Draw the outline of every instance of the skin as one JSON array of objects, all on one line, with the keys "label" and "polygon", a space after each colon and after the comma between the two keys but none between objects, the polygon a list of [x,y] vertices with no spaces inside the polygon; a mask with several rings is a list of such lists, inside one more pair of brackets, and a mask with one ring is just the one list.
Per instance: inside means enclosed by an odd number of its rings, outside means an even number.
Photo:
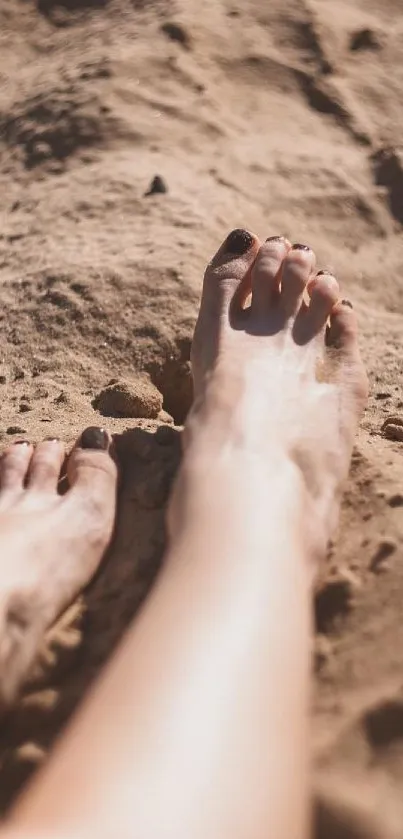
[{"label": "skin", "polygon": [[[64,444],[57,440],[44,441],[35,447],[25,441],[9,447],[2,456],[0,464],[0,705],[7,707],[14,701],[36,658],[45,632],[58,616],[89,582],[98,568],[112,535],[116,503],[117,469],[108,452],[110,441],[104,430],[94,428],[85,430],[70,455],[66,465],[69,487],[64,496],[58,493],[59,476],[65,457]],[[55,534],[58,546],[55,551]]]},{"label": "skin", "polygon": [[[348,470],[355,431],[367,397],[367,381],[358,351],[356,318],[350,307],[341,303],[338,283],[329,275],[315,276],[315,255],[280,238],[262,245],[255,236],[235,230],[207,268],[193,349],[195,400],[186,428],[184,457],[168,511],[169,547],[158,582],[120,647],[45,768],[15,808],[9,827],[22,835],[178,839],[302,839],[309,834],[309,706],[312,580],[337,518],[340,491]],[[246,312],[241,306],[250,292],[253,300]],[[308,288],[309,304],[302,299]]]}]

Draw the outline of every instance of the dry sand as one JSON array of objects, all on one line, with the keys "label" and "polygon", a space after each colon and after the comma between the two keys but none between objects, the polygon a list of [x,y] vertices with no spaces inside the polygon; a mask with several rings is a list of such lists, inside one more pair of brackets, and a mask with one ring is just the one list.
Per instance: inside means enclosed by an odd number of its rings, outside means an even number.
[{"label": "dry sand", "polygon": [[[116,545],[93,585],[49,634],[38,669],[19,704],[1,728],[0,800],[4,812],[27,777],[43,761],[55,737],[108,656],[147,591],[160,561],[164,540],[164,505],[179,457],[179,430],[191,398],[188,357],[204,264],[231,227],[246,226],[263,236],[281,233],[315,247],[322,267],[333,267],[360,315],[363,349],[371,379],[371,397],[357,443],[338,539],[326,565],[316,599],[315,692],[313,702],[317,837],[403,836],[403,442],[385,438],[381,425],[390,415],[403,419],[403,148],[403,18],[400,0],[145,0],[0,0],[0,179],[1,207],[0,445],[25,436],[35,441],[50,434],[71,441],[85,425],[105,423],[118,437],[125,470]],[[164,179],[168,191],[145,195],[156,174]],[[397,422],[388,426],[399,436]]]}]

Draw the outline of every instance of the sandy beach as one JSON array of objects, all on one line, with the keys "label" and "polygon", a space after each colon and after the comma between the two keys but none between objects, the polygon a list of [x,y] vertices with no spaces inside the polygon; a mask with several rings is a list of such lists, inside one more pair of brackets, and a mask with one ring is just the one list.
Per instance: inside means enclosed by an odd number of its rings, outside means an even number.
[{"label": "sandy beach", "polygon": [[192,400],[189,354],[205,264],[232,227],[246,227],[263,237],[280,234],[314,247],[321,267],[333,270],[358,312],[363,353],[370,377],[370,399],[358,436],[337,536],[318,581],[315,602],[314,691],[312,701],[316,839],[403,838],[403,145],[403,14],[398,0],[198,0],[0,0],[0,281],[0,448],[17,439],[39,440],[51,434],[71,443],[86,425],[104,425],[114,434],[123,470],[116,540],[94,582],[48,633],[36,671],[0,731],[0,804],[3,814],[52,748],[52,744],[110,654],[153,583],[164,549],[164,508],[180,457],[180,430]]}]

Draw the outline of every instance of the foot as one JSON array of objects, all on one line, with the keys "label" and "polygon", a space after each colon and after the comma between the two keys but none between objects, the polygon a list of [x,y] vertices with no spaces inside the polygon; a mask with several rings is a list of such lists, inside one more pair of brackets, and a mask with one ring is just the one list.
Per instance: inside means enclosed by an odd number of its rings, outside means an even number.
[{"label": "foot", "polygon": [[108,453],[109,437],[102,429],[92,428],[85,431],[67,461],[68,490],[63,496],[58,493],[59,476],[65,457],[64,445],[58,440],[45,441],[34,447],[26,442],[16,443],[3,454],[0,463],[0,702],[7,705],[14,699],[19,688],[29,673],[45,631],[63,610],[91,580],[111,539],[114,523],[116,500],[116,466]]},{"label": "foot", "polygon": [[350,303],[341,299],[338,281],[329,273],[315,271],[315,255],[308,246],[289,243],[285,238],[275,237],[262,244],[247,231],[237,230],[231,233],[209,265],[205,275],[201,305],[192,350],[195,401],[186,429],[185,446],[203,438],[207,446],[241,448],[257,453],[260,463],[265,462],[273,475],[273,462],[281,456],[294,466],[302,480],[308,504],[306,519],[310,522],[314,545],[309,549],[323,553],[337,519],[341,486],[348,472],[355,434],[367,397],[367,379],[358,348],[356,317]]}]

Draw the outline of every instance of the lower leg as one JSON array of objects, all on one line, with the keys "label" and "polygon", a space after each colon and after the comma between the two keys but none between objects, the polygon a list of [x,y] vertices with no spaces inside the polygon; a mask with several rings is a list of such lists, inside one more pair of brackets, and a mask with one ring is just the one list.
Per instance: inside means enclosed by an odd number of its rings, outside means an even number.
[{"label": "lower leg", "polygon": [[[195,407],[187,429],[186,452],[170,508],[170,547],[163,571],[142,612],[44,772],[18,805],[11,821],[18,828],[64,835],[170,837],[291,839],[308,835],[308,763],[307,718],[309,693],[310,589],[315,563],[326,547],[340,483],[347,470],[356,422],[365,397],[365,379],[357,356],[355,326],[337,306],[337,290],[330,280],[311,282],[312,306],[302,308],[301,297],[312,270],[312,253],[290,252],[286,241],[260,247],[255,239],[231,236],[207,272],[193,359],[196,391]],[[339,344],[334,384],[317,383],[316,368],[324,353],[324,328],[331,311],[334,348]],[[252,282],[253,301],[249,314],[236,307]],[[318,406],[326,410],[327,428],[318,434]]]}]

